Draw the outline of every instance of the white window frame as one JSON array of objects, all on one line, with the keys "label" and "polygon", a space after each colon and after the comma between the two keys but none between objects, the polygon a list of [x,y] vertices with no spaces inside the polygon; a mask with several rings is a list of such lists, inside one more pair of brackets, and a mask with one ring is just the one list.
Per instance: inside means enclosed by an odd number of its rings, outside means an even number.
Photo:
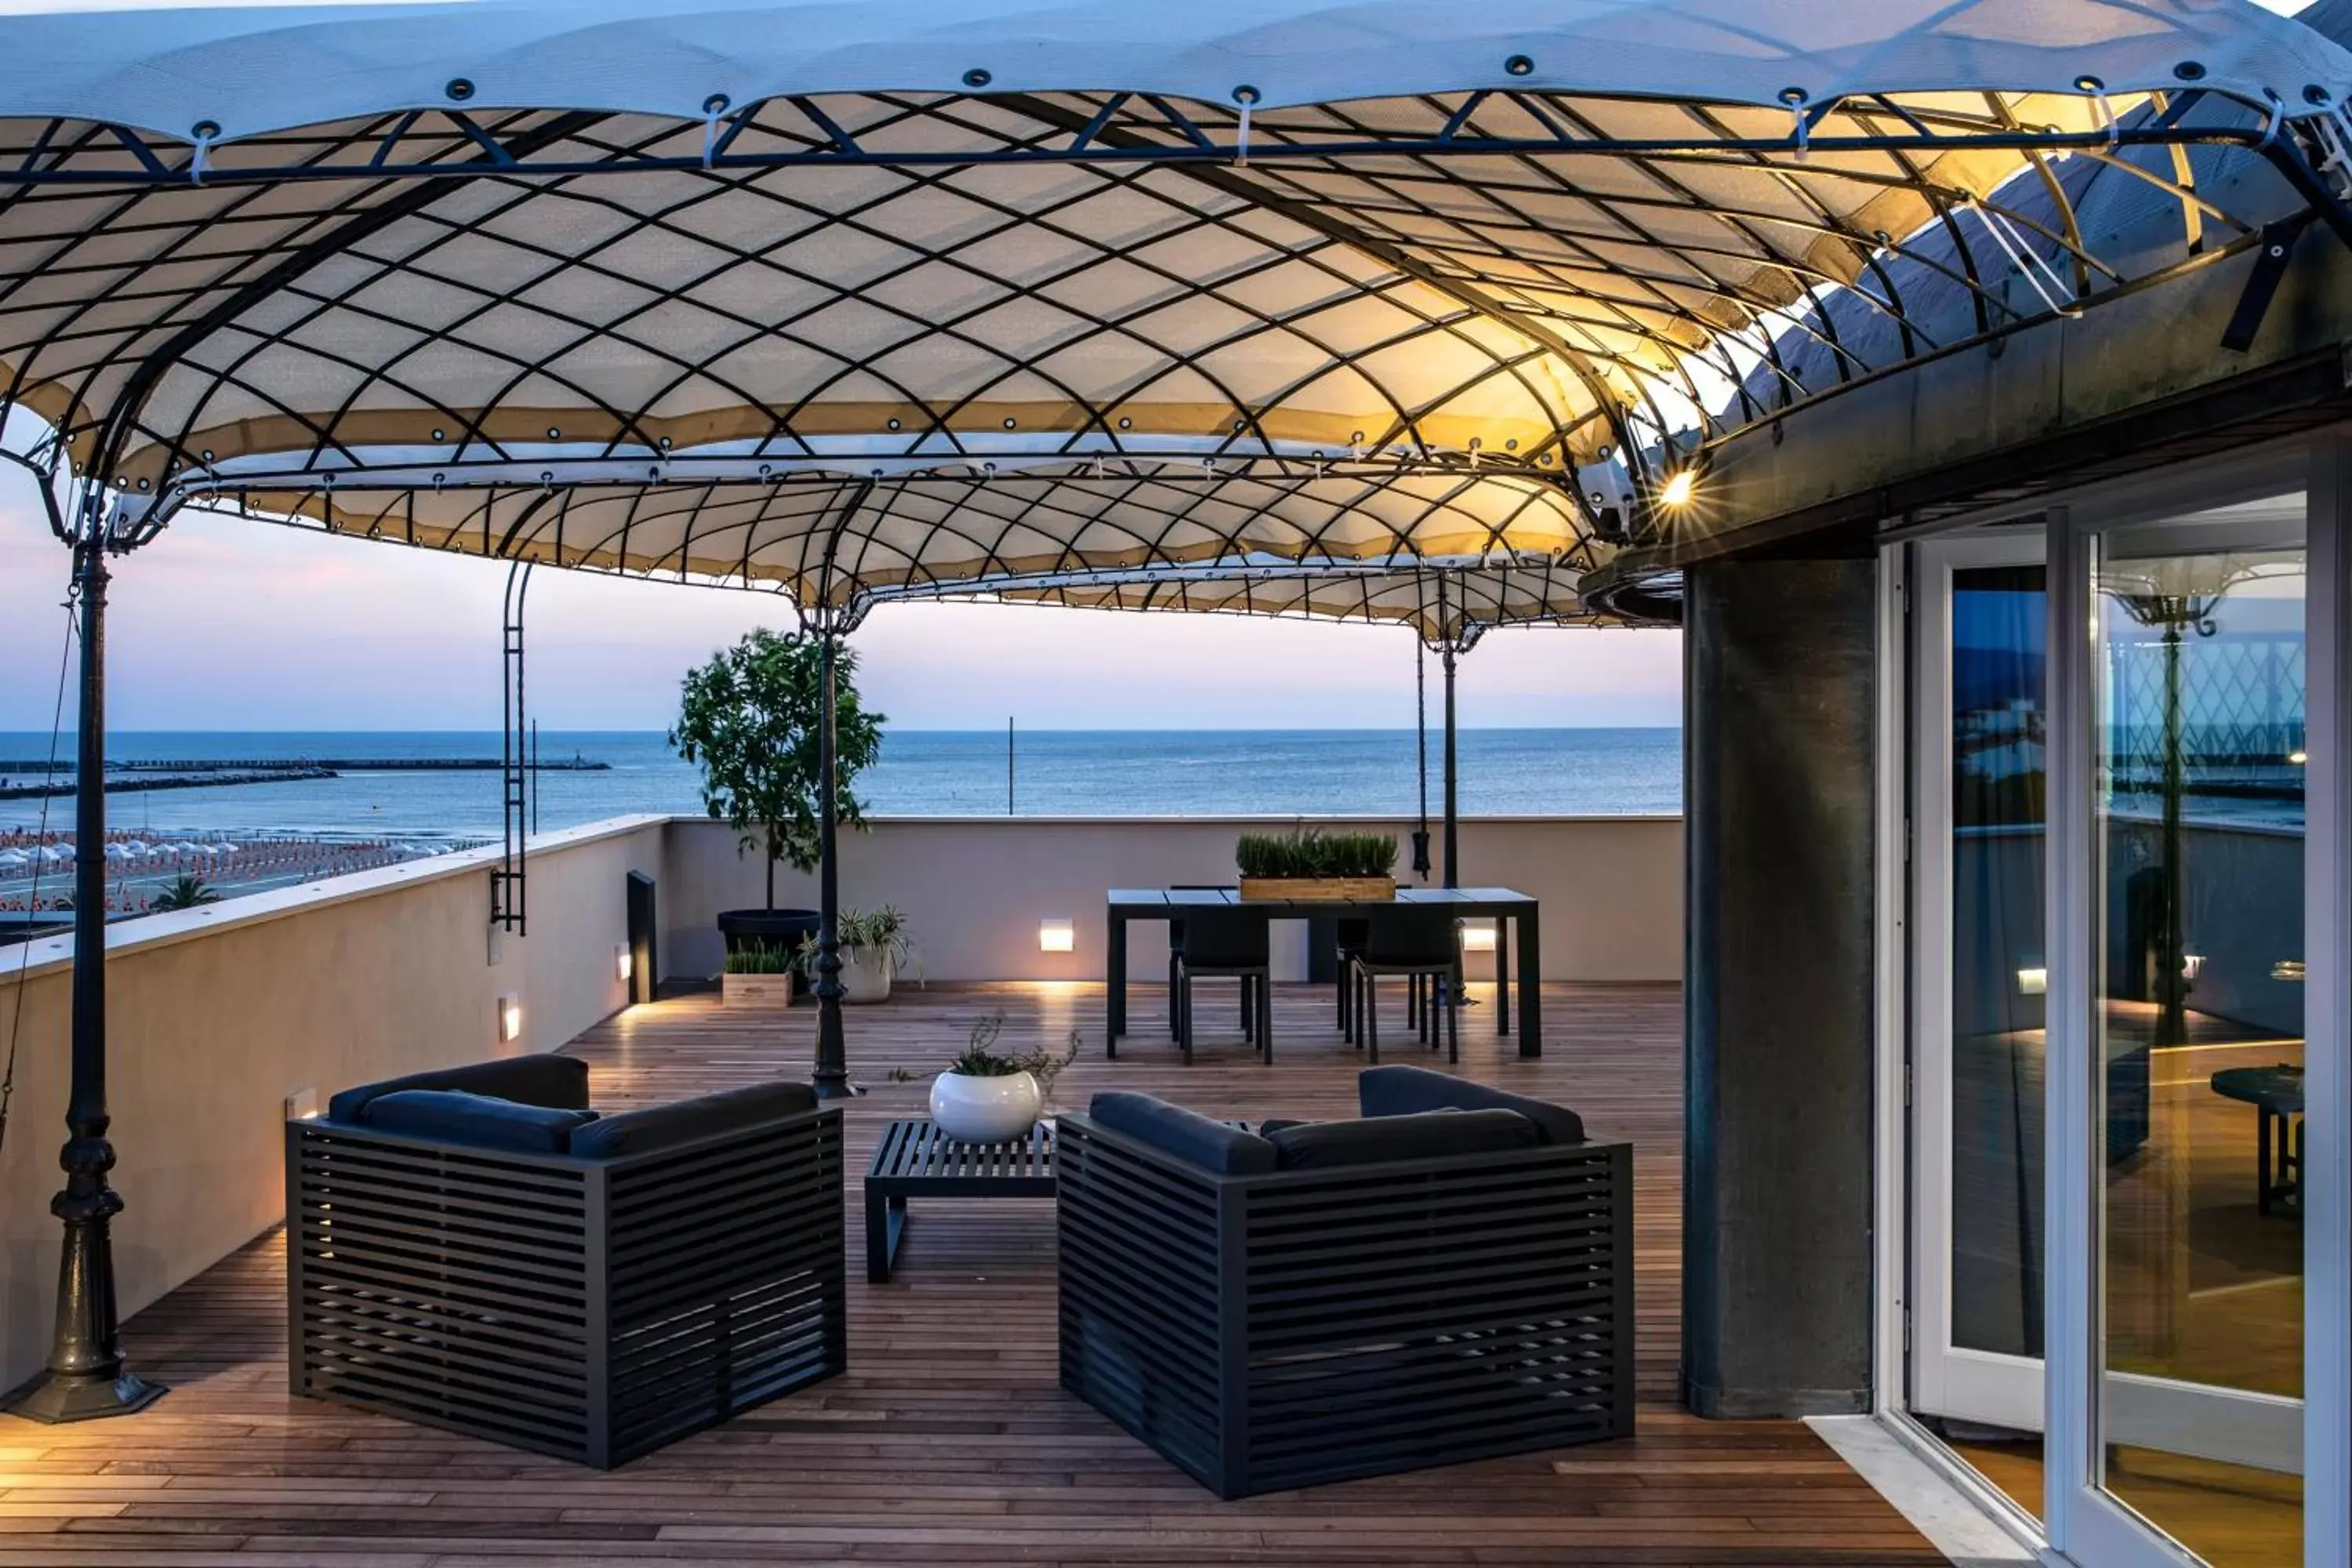
[{"label": "white window frame", "polygon": [[[2193,464],[2176,465],[1952,519],[1949,531],[2042,517],[2048,531],[2051,848],[2047,896],[2049,985],[2048,1129],[2090,1127],[2094,984],[2092,856],[2056,851],[2092,843],[2092,731],[2081,710],[2098,668],[2092,619],[2090,550],[2098,531],[2304,488],[2306,498],[2306,1118],[2304,1183],[2306,1311],[2304,1439],[2305,1568],[2341,1568],[2352,1560],[2352,1337],[2342,1331],[2352,1319],[2352,424]],[[2053,1139],[2048,1152],[2044,1519],[2038,1524],[1908,1416],[1911,1162],[1909,1140],[1910,911],[1910,549],[1891,542],[1880,552],[1877,831],[1878,1044],[1876,1413],[1884,1425],[2004,1529],[2055,1563],[2091,1565],[2195,1563],[2100,1489],[2095,1417],[2100,1356],[2093,1315],[2100,1176],[2088,1135]]]},{"label": "white window frame", "polygon": [[1923,542],[1909,562],[1913,583],[1910,759],[1914,772],[1908,795],[1911,909],[1910,1039],[1910,1407],[2029,1432],[2041,1428],[2042,1396],[2041,1359],[1965,1349],[1952,1343],[1952,1113],[1950,1083],[1953,946],[1951,828],[1948,793],[1952,769],[1951,586],[1957,573],[1973,568],[2043,564],[2041,530]]}]

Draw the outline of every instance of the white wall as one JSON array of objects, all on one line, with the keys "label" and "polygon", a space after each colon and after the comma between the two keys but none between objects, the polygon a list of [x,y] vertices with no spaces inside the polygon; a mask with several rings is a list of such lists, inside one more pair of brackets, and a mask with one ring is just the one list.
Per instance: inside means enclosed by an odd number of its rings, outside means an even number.
[{"label": "white wall", "polygon": [[[842,899],[852,907],[894,904],[910,916],[928,979],[1100,979],[1103,973],[1106,893],[1108,888],[1232,883],[1235,838],[1243,830],[1286,830],[1297,818],[886,818],[842,837]],[[1463,885],[1508,885],[1540,900],[1544,976],[1557,981],[1678,981],[1682,966],[1682,822],[1676,817],[1487,817],[1462,822]],[[664,973],[672,976],[709,976],[723,959],[712,919],[719,910],[761,905],[763,866],[759,855],[738,856],[736,836],[721,823],[674,818],[661,896]],[[1146,980],[1165,968],[1164,931],[1154,924],[1130,924],[1130,975]],[[1038,923],[1050,917],[1074,920],[1078,942],[1072,954],[1039,952]],[[778,904],[814,908],[816,879],[779,868]],[[1411,822],[1380,819],[1310,819],[1310,825],[1392,833],[1409,847]],[[1302,928],[1277,926],[1277,968],[1303,974]]]},{"label": "white wall", "polygon": [[[660,874],[664,828],[658,816],[630,818],[541,837],[530,867],[530,934],[502,937],[496,963],[488,938],[488,851],[449,856],[110,927],[108,947],[110,1093],[119,1163],[111,1179],[128,1204],[113,1230],[121,1310],[128,1316],[277,1222],[282,1213],[282,1121],[285,1098],[308,1088],[320,1095],[407,1071],[558,1047],[625,1004],[614,951],[624,942],[625,873]],[[15,1089],[0,1157],[0,1386],[11,1386],[40,1369],[50,1332],[60,1229],[47,1206],[58,1188],[68,1076],[70,939],[0,948],[0,1051],[5,1051],[26,959]],[[502,993],[521,996],[523,1037],[509,1045],[496,1039],[496,1001]]]}]

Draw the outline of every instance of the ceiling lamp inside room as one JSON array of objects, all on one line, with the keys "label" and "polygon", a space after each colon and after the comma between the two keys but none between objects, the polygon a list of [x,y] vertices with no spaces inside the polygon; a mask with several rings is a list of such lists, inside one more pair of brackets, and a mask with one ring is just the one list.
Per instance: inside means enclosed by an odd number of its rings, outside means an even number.
[{"label": "ceiling lamp inside room", "polygon": [[[1502,552],[1579,570],[1607,555],[1705,444],[1773,412],[2022,317],[2074,309],[2249,236],[2280,209],[2339,212],[2318,174],[2352,62],[2306,28],[2238,0],[1540,3],[1493,13],[1409,5],[1026,5],[994,0],[856,7],[749,1],[733,5],[487,4],[47,14],[0,18],[0,400],[41,422],[15,455],[49,478],[61,522],[94,495],[127,545],[191,503],[471,554],[777,587],[810,606],[912,584],[1245,561],[1391,565]],[[2046,193],[2090,164],[2128,166],[2197,215],[2198,237],[2108,249]]]}]

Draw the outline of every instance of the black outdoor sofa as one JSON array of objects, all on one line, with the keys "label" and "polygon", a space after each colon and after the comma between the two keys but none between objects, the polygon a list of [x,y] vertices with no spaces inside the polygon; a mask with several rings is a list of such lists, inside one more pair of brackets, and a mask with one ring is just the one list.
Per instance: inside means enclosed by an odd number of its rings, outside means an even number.
[{"label": "black outdoor sofa", "polygon": [[841,1120],[803,1084],[772,1083],[602,1117],[590,1109],[587,1066],[574,1058],[534,1055],[389,1080],[335,1095],[325,1118],[287,1123],[289,1385],[296,1394],[327,1398],[608,1468],[757,1405],[843,1371],[846,1363]]},{"label": "black outdoor sofa", "polygon": [[1224,1499],[1613,1437],[1633,1431],[1634,1382],[1631,1145],[1588,1140],[1574,1111],[1418,1068],[1382,1066],[1360,1075],[1360,1121],[1269,1124],[1253,1133],[1139,1094],[1099,1093],[1086,1114],[1061,1115],[1056,1134],[1061,1384]]}]

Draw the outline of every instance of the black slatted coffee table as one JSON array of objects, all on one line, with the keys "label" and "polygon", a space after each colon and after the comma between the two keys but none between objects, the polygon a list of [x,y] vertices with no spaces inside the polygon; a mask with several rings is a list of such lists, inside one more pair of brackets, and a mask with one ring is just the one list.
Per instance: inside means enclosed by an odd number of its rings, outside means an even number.
[{"label": "black slatted coffee table", "polygon": [[908,1197],[1052,1197],[1055,1194],[1053,1127],[1050,1120],[1041,1121],[1025,1137],[1004,1143],[969,1144],[950,1139],[929,1120],[898,1120],[886,1127],[865,1180],[867,1276],[870,1283],[888,1281],[902,1241]]}]

